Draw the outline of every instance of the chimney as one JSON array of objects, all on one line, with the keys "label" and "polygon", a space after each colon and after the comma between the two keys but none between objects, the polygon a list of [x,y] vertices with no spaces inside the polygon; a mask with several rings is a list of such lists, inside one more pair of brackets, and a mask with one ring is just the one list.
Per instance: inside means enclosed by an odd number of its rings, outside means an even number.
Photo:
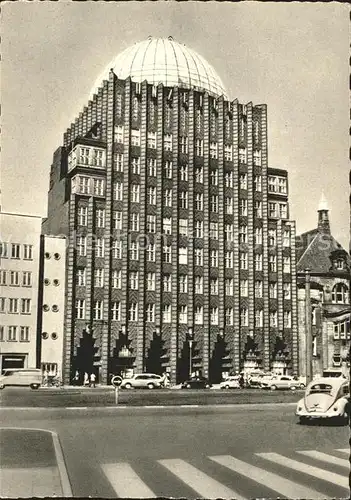
[{"label": "chimney", "polygon": [[323,192],[322,193],[321,198],[319,203],[318,214],[318,228],[319,232],[326,234],[330,234],[329,212],[329,211],[326,199]]}]

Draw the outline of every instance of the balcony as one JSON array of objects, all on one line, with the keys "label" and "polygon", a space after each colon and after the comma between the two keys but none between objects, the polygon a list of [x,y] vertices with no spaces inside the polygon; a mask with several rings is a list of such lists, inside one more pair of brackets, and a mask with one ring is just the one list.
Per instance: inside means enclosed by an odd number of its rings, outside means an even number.
[{"label": "balcony", "polygon": [[77,144],[68,155],[68,173],[78,167],[91,169],[106,170],[106,153],[104,148],[100,147],[96,147]]}]

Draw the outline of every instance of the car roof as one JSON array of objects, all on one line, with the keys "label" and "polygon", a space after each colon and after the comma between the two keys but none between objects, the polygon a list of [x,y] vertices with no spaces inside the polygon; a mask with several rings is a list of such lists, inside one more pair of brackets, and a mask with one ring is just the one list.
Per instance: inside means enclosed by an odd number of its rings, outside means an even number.
[{"label": "car roof", "polygon": [[331,386],[334,390],[338,390],[342,385],[349,385],[350,381],[349,380],[342,377],[320,377],[313,380],[308,384],[307,389],[314,385],[322,384],[326,384]]}]

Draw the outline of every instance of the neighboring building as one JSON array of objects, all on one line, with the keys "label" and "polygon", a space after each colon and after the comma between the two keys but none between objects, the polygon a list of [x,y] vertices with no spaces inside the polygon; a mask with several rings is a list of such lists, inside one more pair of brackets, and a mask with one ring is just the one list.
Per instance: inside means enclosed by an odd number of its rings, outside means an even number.
[{"label": "neighboring building", "polygon": [[0,212],[0,284],[1,288],[0,307],[0,373],[6,369],[10,369],[39,366],[39,360],[37,354],[37,331],[38,311],[37,302],[38,298],[40,238],[42,219],[37,216]]},{"label": "neighboring building", "polygon": [[68,239],[66,259],[67,275],[64,354],[64,381],[71,379],[76,371],[97,371],[100,381],[106,383],[111,375],[132,366],[138,371],[169,372],[173,381],[185,379],[190,371],[200,370],[214,381],[220,380],[223,372],[259,367],[298,373],[298,355],[295,244],[295,223],[289,220],[287,171],[267,168],[267,106],[228,100],[222,82],[211,66],[193,51],[170,39],[150,39],[124,50],[108,67],[100,87],[64,135],[62,146],[55,152],[51,169],[47,219],[43,224],[44,234],[65,234]]},{"label": "neighboring building", "polygon": [[48,375],[62,377],[62,366],[63,350],[64,328],[65,294],[66,290],[66,271],[65,267],[66,249],[66,238],[61,236],[55,236],[41,235],[41,242],[40,273],[39,311],[40,310],[38,329],[40,341],[40,362],[43,373],[46,372]]},{"label": "neighboring building", "polygon": [[311,285],[311,306],[312,314],[313,360],[312,365],[314,374],[322,373],[323,369],[342,366],[343,359],[347,356],[350,346],[350,296],[349,292],[350,280],[350,256],[333,237],[330,231],[329,212],[327,204],[323,195],[318,210],[318,227],[301,235],[297,240],[297,251],[298,299],[299,327],[299,358],[300,375],[306,375],[306,362],[305,358],[306,346],[306,313],[305,290],[305,270],[309,268]]}]

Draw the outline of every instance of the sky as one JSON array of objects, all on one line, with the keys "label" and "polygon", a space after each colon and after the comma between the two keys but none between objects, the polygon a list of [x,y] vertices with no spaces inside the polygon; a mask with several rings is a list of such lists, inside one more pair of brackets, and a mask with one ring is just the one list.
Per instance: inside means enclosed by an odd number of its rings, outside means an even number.
[{"label": "sky", "polygon": [[318,204],[323,191],[328,202],[332,234],[348,250],[350,220],[348,142],[349,121],[348,60],[348,6],[339,3],[203,2],[59,2],[11,2],[2,4],[1,83],[1,166],[1,211],[18,212],[46,216],[49,175],[53,152],[62,144],[63,133],[86,104],[96,78],[120,51],[150,35],[164,37],[170,36],[199,53],[213,66],[221,78],[230,100],[237,98],[242,102],[265,103],[268,107],[268,147],[270,167],[287,169],[289,177],[290,218],[296,221],[298,234],[316,227]]}]

